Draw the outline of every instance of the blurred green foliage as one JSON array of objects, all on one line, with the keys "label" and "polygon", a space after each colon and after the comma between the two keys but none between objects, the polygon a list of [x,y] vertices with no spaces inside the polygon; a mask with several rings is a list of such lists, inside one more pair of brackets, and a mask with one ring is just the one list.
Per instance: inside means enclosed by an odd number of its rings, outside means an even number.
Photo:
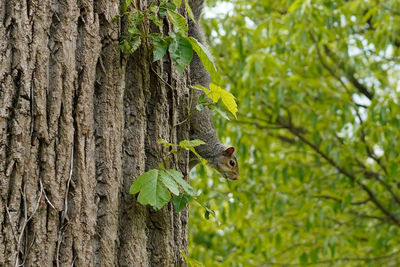
[{"label": "blurred green foliage", "polygon": [[[224,82],[220,84],[236,96],[239,107],[238,120],[228,121],[216,118],[216,126],[225,143],[235,145],[240,167],[240,180],[236,182],[225,181],[209,169],[198,166],[192,185],[202,190],[202,195],[216,213],[216,217],[204,220],[204,209],[192,204],[190,218],[190,257],[210,266],[305,266],[313,264],[320,266],[400,266],[400,84],[400,0],[379,1],[365,0],[229,0],[231,9],[222,16],[205,19],[203,23]],[[211,1],[213,6],[220,6],[222,1]]]}]

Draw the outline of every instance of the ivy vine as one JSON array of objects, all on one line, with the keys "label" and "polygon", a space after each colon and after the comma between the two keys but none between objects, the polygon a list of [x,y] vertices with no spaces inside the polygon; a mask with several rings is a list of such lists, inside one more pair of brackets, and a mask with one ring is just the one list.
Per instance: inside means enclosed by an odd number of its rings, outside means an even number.
[{"label": "ivy vine", "polygon": [[[152,50],[152,62],[160,61],[168,53],[178,73],[182,74],[193,58],[193,50],[198,55],[205,69],[209,72],[212,81],[219,80],[213,57],[206,47],[194,38],[188,35],[187,19],[177,12],[177,8],[181,8],[182,0],[168,0],[152,1],[147,8],[140,9],[136,0],[124,0],[121,5],[121,14],[112,19],[116,21],[123,17],[127,17],[128,24],[127,31],[120,43],[120,48],[123,53],[132,54],[143,44],[149,56]],[[151,205],[155,210],[159,210],[171,200],[177,212],[182,211],[189,201],[193,199],[205,209],[205,217],[207,218],[214,213],[207,204],[199,200],[195,189],[186,182],[177,166],[170,169],[168,157],[174,154],[179,158],[183,150],[189,150],[195,154],[205,166],[206,161],[195,151],[195,147],[206,143],[200,140],[184,140],[177,144],[170,143],[164,139],[160,139],[159,144],[165,147],[171,147],[169,151],[157,168],[149,170],[135,179],[130,188],[130,194],[138,194],[138,202],[144,205]],[[220,98],[225,107],[236,117],[237,107],[234,96],[214,83],[210,83],[209,89],[199,85],[192,86],[192,90],[202,90],[212,101],[207,100],[203,94],[197,100],[196,110],[201,110],[205,107],[209,107],[225,118],[229,119],[226,113],[218,108],[216,104]],[[150,32],[150,22],[161,28],[165,20],[173,25],[173,30],[166,35],[162,32]],[[183,0],[186,12],[191,20],[196,23],[188,0]],[[192,113],[191,104],[188,110],[188,117],[182,123],[188,121]]]}]

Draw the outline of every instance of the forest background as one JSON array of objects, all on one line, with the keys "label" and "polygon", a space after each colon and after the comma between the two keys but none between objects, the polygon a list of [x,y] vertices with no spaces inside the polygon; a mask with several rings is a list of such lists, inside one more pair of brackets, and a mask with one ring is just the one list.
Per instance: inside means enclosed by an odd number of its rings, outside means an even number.
[{"label": "forest background", "polygon": [[190,257],[208,266],[297,266],[301,265],[344,266],[398,266],[400,262],[400,149],[399,145],[400,125],[399,87],[400,67],[400,0],[383,1],[361,0],[346,1],[310,0],[286,0],[274,1],[235,0],[231,1],[208,1],[209,6],[202,21],[223,80],[221,84],[236,96],[239,108],[238,119],[229,121],[215,116],[218,131],[224,142],[236,146],[240,169],[240,180],[235,182],[226,181],[213,171],[199,166],[192,176],[191,183],[202,191],[202,196],[216,215],[204,220],[204,209],[193,204],[190,208]]}]

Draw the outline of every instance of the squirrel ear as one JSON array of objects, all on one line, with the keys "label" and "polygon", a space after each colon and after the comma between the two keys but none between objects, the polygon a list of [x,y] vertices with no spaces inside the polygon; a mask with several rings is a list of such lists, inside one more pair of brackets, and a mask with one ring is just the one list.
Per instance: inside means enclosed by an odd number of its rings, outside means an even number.
[{"label": "squirrel ear", "polygon": [[223,151],[223,155],[230,156],[235,152],[235,151],[234,147],[231,147],[227,148],[227,149]]}]

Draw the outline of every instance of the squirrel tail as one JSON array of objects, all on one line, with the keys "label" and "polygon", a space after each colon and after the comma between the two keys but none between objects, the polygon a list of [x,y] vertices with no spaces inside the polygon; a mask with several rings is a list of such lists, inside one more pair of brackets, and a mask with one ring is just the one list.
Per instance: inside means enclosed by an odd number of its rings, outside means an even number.
[{"label": "squirrel tail", "polygon": [[199,20],[200,16],[201,15],[204,4],[204,0],[189,0],[189,4],[192,10],[194,17],[196,21]]},{"label": "squirrel tail", "polygon": [[[191,20],[189,20],[189,35],[195,38],[201,43],[206,46],[207,46],[205,39],[204,34],[199,21],[202,11],[204,3],[204,0],[189,0],[189,3],[193,12],[195,19],[198,23],[195,23]],[[190,64],[191,80],[191,84],[194,85],[198,84],[208,88],[211,80],[209,73],[205,69],[200,59],[196,53],[194,53],[192,61]]]}]

